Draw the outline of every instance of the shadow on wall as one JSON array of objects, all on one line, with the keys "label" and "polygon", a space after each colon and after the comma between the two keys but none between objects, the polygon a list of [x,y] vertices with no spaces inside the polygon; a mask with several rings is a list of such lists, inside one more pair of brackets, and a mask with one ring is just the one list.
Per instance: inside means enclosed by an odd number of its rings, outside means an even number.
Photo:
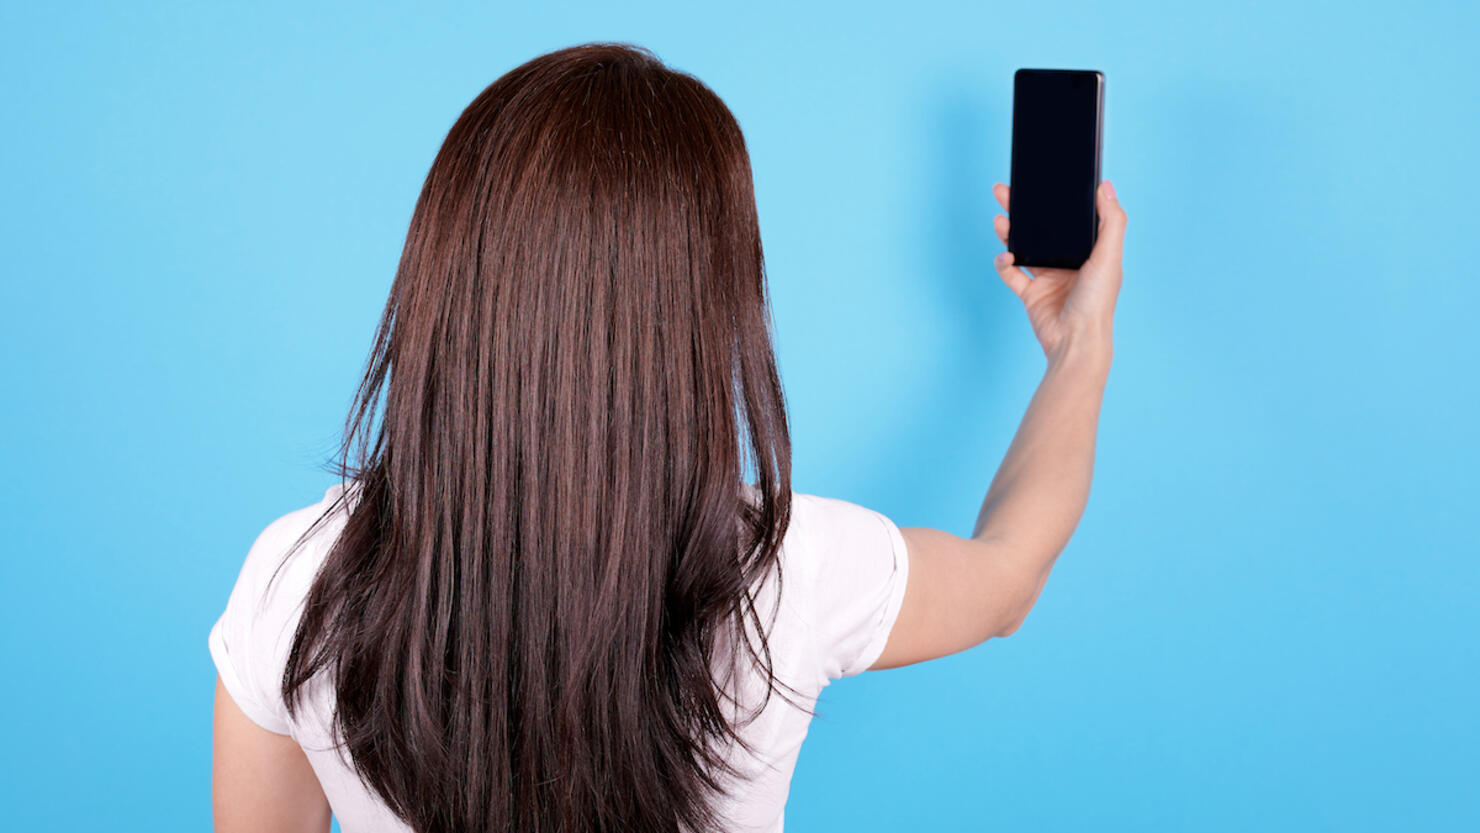
[{"label": "shadow on wall", "polygon": [[918,377],[907,387],[913,398],[883,433],[896,458],[872,469],[861,498],[902,516],[908,523],[932,523],[959,534],[969,534],[982,497],[1024,405],[1015,380],[1040,371],[1038,346],[1032,340],[1018,301],[998,279],[992,260],[1002,248],[991,222],[1000,209],[991,192],[993,182],[1008,180],[1010,103],[965,86],[947,86],[924,98],[927,108],[918,121],[929,134],[919,142],[931,151],[921,156],[922,169],[911,173],[924,191],[904,204],[924,208],[915,216],[899,216],[899,228],[912,237],[907,246],[919,264],[912,291],[919,296],[910,364]]}]

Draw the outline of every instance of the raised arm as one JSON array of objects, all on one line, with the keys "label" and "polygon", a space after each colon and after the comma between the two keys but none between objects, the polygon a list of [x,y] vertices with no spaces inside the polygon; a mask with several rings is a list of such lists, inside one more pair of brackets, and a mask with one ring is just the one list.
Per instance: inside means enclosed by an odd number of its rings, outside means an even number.
[{"label": "raised arm", "polygon": [[[1020,626],[1043,588],[1053,564],[1076,528],[1089,495],[1100,406],[1111,361],[1113,312],[1122,279],[1121,256],[1126,217],[1108,180],[1097,192],[1100,225],[1095,249],[1080,270],[1041,269],[1031,277],[1013,264],[1010,253],[999,255],[995,263],[1002,280],[1021,300],[1047,359],[1047,369],[984,499],[972,538],[926,528],[902,528],[911,561],[904,600],[884,650],[872,669],[905,665],[959,652],[995,636],[1008,636]],[[1009,220],[1000,214],[995,220],[996,233],[1005,243]],[[1005,210],[1009,207],[1008,187],[998,184],[993,192]]]}]

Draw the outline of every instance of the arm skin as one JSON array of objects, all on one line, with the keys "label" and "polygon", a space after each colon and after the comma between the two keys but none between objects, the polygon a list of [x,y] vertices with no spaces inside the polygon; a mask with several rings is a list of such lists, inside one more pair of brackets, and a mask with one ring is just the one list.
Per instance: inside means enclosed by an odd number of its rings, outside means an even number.
[{"label": "arm skin", "polygon": [[218,678],[215,697],[212,798],[215,830],[219,833],[326,833],[330,830],[331,809],[314,772],[298,743],[292,737],[265,730],[247,717],[234,702]]},{"label": "arm skin", "polygon": [[[984,499],[972,538],[926,528],[902,528],[910,559],[910,571],[902,607],[885,648],[872,669],[893,668],[952,654],[1017,631],[1036,601],[1060,552],[1067,544],[1085,508],[1090,488],[1100,407],[1111,362],[1113,309],[1121,281],[1121,253],[1126,217],[1108,181],[1097,194],[1101,222],[1095,250],[1080,270],[1037,269],[1031,277],[1013,264],[1010,253],[999,255],[996,264],[1001,278],[1022,301],[1047,358],[1047,369]],[[1009,188],[1000,184],[993,189],[1004,210],[1009,206]],[[1005,244],[1009,220],[999,214],[994,225]]]}]

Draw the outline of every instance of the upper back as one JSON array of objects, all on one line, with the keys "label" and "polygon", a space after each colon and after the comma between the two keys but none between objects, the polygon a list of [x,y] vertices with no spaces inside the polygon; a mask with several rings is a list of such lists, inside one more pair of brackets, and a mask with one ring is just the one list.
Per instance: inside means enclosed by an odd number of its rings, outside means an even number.
[{"label": "upper back", "polygon": [[[756,610],[762,625],[779,691],[771,692],[763,675],[749,667],[735,679],[723,673],[729,662],[716,665],[716,675],[735,698],[734,720],[753,714],[738,730],[753,752],[732,748],[725,756],[743,775],[726,783],[731,794],[718,803],[732,830],[780,830],[789,783],[817,696],[830,681],[866,671],[882,651],[902,601],[909,563],[899,528],[885,515],[843,500],[793,492],[792,518],[781,545],[777,566],[755,588]],[[298,714],[290,719],[278,689],[301,609],[316,572],[341,529],[353,502],[343,503],[285,563],[282,557],[339,496],[344,485],[335,483],[318,502],[283,515],[267,526],[250,547],[224,611],[209,632],[209,646],[223,684],[244,713],[265,729],[294,737],[305,751],[343,828],[359,831],[409,831],[356,776],[341,750],[335,750],[331,728],[334,693],[326,674],[310,683]],[[737,647],[733,633],[716,646],[716,658],[728,658]]]}]

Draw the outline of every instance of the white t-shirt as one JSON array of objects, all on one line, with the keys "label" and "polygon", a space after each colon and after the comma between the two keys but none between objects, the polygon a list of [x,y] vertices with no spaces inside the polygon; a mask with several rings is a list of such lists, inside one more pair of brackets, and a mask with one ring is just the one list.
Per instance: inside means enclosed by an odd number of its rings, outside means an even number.
[{"label": "white t-shirt", "polygon": [[[811,708],[819,692],[834,679],[861,673],[879,657],[899,611],[907,581],[908,559],[900,529],[883,514],[843,500],[794,493],[792,519],[780,550],[782,595],[779,611],[773,573],[763,580],[756,599],[762,623],[773,622],[767,634],[776,676],[801,693],[800,702]],[[249,551],[225,609],[209,633],[209,649],[225,689],[248,718],[271,732],[290,735],[302,746],[345,833],[404,833],[410,829],[361,783],[340,751],[333,750],[330,729],[333,694],[323,673],[311,683],[298,717],[290,722],[277,689],[304,599],[318,567],[345,523],[346,510],[343,506],[290,559],[269,589],[268,580],[290,546],[328,506],[343,488],[335,483],[320,502],[279,517],[259,535]],[[728,784],[732,794],[718,804],[733,831],[781,832],[790,779],[811,718],[778,693],[740,734],[756,749],[753,756],[736,747],[730,758],[746,776]],[[765,689],[760,675],[750,671],[736,689],[745,703],[756,703]]]}]

